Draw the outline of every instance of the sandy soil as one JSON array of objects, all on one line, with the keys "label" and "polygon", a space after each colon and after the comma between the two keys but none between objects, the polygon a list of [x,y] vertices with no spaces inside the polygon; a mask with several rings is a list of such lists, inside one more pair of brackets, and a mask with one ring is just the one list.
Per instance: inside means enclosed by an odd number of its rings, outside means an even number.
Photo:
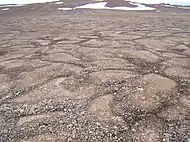
[{"label": "sandy soil", "polygon": [[143,11],[143,12],[99,10],[90,10],[84,9],[68,11],[61,11],[56,8],[61,7],[73,6],[88,2],[86,1],[67,0],[64,4],[60,5],[50,4],[36,4],[23,7],[14,7],[7,11],[0,11],[0,127],[0,141],[3,142],[187,142],[190,137],[190,18],[190,14],[188,10],[175,8],[164,8],[160,5],[156,11]]}]

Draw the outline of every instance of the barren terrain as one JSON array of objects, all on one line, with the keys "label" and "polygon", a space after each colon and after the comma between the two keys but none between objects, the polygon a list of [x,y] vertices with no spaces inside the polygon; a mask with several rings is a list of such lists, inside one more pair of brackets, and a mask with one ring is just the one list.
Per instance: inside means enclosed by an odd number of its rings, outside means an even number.
[{"label": "barren terrain", "polygon": [[[58,5],[50,4],[36,4],[28,6],[11,8],[9,11],[0,11],[0,141],[3,142],[187,142],[190,137],[190,11],[176,8],[160,8],[159,11],[128,11],[94,10],[83,9],[67,11],[63,11],[57,10]],[[66,6],[76,5],[77,2],[67,1]]]}]

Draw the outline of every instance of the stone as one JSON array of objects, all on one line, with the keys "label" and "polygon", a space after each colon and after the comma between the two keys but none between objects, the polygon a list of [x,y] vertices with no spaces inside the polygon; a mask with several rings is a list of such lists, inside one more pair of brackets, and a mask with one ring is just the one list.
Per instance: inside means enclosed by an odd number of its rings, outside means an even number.
[{"label": "stone", "polygon": [[173,47],[176,43],[172,41],[168,40],[162,40],[162,42],[159,41],[161,40],[150,38],[145,38],[147,39],[142,39],[136,40],[137,42],[142,44],[146,46],[148,48],[158,51],[164,51],[168,49],[173,45]]},{"label": "stone", "polygon": [[75,36],[69,35],[67,36],[70,38],[66,38],[65,39],[66,35],[64,35],[62,40],[57,42],[56,45],[60,45],[71,44],[77,44],[77,43],[82,41],[84,39],[81,39]]},{"label": "stone", "polygon": [[139,58],[145,60],[149,62],[153,62],[151,63],[157,62],[159,58],[158,57],[158,56],[148,51],[142,50],[129,50],[127,53],[128,56],[134,58]]},{"label": "stone", "polygon": [[55,119],[55,118],[60,116],[63,114],[60,112],[50,112],[52,113],[47,113],[35,115],[31,115],[22,117],[20,117],[17,123],[17,126],[25,125],[26,124],[34,121],[38,121],[46,119],[46,120],[49,119]]},{"label": "stone", "polygon": [[46,99],[48,100],[49,99],[63,98],[69,96],[70,98],[73,94],[66,89],[65,90],[61,84],[61,82],[66,78],[60,78],[58,79],[52,80],[52,81],[44,85],[39,87],[32,91],[27,94],[26,94],[23,96],[18,97],[14,99],[14,102],[20,103],[33,102],[37,102],[42,101]]},{"label": "stone", "polygon": [[30,87],[44,82],[57,76],[63,75],[67,75],[66,76],[71,73],[76,73],[81,71],[81,67],[65,64],[55,64],[53,65],[47,66],[33,70],[30,72],[24,72],[19,75],[19,81],[23,84]]},{"label": "stone", "polygon": [[139,82],[141,87],[139,88],[144,88],[144,90],[142,91],[140,90],[134,93],[129,96],[129,101],[133,103],[134,103],[134,105],[145,110],[154,109],[155,109],[159,106],[162,101],[164,101],[168,100],[170,95],[169,94],[168,95],[169,91],[173,91],[173,90],[176,86],[176,82],[172,80],[162,76],[155,74],[149,74],[145,75],[137,81]]},{"label": "stone", "polygon": [[188,49],[188,47],[184,45],[178,45],[170,48],[173,50],[179,50],[179,51]]},{"label": "stone", "polygon": [[110,94],[102,96],[101,96],[95,99],[90,103],[89,110],[91,113],[95,114],[95,115],[99,120],[104,121],[122,122],[123,121],[122,118],[115,116],[112,114],[112,109],[111,111],[113,100],[113,96]]},{"label": "stone", "polygon": [[48,46],[50,43],[50,41],[48,40],[36,40],[36,43],[37,41],[40,45],[44,46]]},{"label": "stone", "polygon": [[9,53],[9,51],[6,55],[2,56],[0,56],[0,62],[2,62],[8,60],[12,60],[16,58],[20,58],[24,56],[23,55],[22,53]]},{"label": "stone", "polygon": [[5,82],[11,79],[10,78],[7,74],[6,74],[0,74],[0,84]]},{"label": "stone", "polygon": [[132,64],[127,62],[127,61],[123,59],[113,58],[109,58],[105,59],[99,60],[92,62],[92,64],[97,66],[98,67],[102,69],[119,69],[123,70],[121,69],[126,69],[130,68],[131,69],[136,68],[136,66]]},{"label": "stone", "polygon": [[166,64],[176,66],[185,67],[189,67],[190,63],[190,59],[188,58],[174,58],[165,62]]},{"label": "stone", "polygon": [[1,97],[10,91],[10,90],[12,83],[4,82],[2,83],[0,83],[0,97]]},{"label": "stone", "polygon": [[[127,99],[125,99],[120,102],[119,103],[116,108],[119,111],[123,112],[123,111],[131,113],[132,116],[137,117],[139,113],[144,112],[152,112],[157,109],[161,106],[163,102],[168,102],[172,96],[172,92],[173,94],[175,92],[176,82],[172,80],[167,78],[160,75],[154,74],[148,74],[143,76],[134,82],[134,87],[130,90],[131,87],[126,90],[128,93]],[[120,108],[119,106],[124,106]],[[126,117],[128,117],[127,115],[126,113]]]},{"label": "stone", "polygon": [[29,139],[25,140],[20,141],[22,142],[67,142],[66,136],[63,136],[65,135],[58,133],[60,134],[48,134],[38,135]]},{"label": "stone", "polygon": [[51,116],[47,114],[42,114],[40,115],[33,115],[22,117],[18,120],[17,125],[20,126],[26,123],[31,122],[35,120],[38,120],[43,119]]},{"label": "stone", "polygon": [[182,52],[184,55],[190,56],[190,48],[188,48]]},{"label": "stone", "polygon": [[13,60],[1,62],[0,65],[4,66],[6,68],[4,69],[18,68],[22,66],[25,66],[30,67],[28,66],[35,67],[41,67],[48,64],[47,62],[39,60],[40,59],[37,59],[33,60]]},{"label": "stone", "polygon": [[107,49],[100,49],[92,51],[91,50],[88,54],[84,54],[84,56],[86,56],[89,61],[94,61],[101,60],[109,58],[113,58],[114,57],[112,53],[111,52],[106,50]]},{"label": "stone", "polygon": [[184,58],[186,56],[177,54],[171,53],[163,53],[163,57],[170,58]]},{"label": "stone", "polygon": [[111,119],[112,115],[111,112],[111,108],[110,106],[112,102],[113,96],[111,95],[104,95],[106,96],[101,96],[92,101],[89,108],[90,112],[92,112],[101,120],[107,120]]},{"label": "stone", "polygon": [[0,63],[0,65],[6,67],[4,68],[8,69],[21,66],[24,65],[24,61],[22,60],[11,60],[9,61],[5,61]]},{"label": "stone", "polygon": [[64,52],[73,51],[79,48],[81,46],[71,44],[67,44],[61,45],[62,44],[58,44],[54,45],[54,48],[50,50],[49,50],[45,53],[50,54],[54,54],[58,53],[58,54],[62,52],[63,53]]},{"label": "stone", "polygon": [[104,83],[110,81],[115,81],[120,80],[118,81],[124,80],[135,77],[138,75],[133,72],[122,70],[106,70],[104,71],[100,71],[94,72],[90,74],[94,79],[94,82],[98,84]]},{"label": "stone", "polygon": [[131,128],[135,130],[134,132],[133,130],[133,141],[138,142],[161,142],[161,137],[162,139],[161,132],[162,126],[162,122],[161,122],[158,120],[154,118],[152,121],[152,118],[148,118],[151,120],[145,120],[147,121],[141,120],[143,121],[138,122],[138,125],[135,125]]},{"label": "stone", "polygon": [[105,47],[120,47],[121,46],[120,43],[119,43],[116,41],[102,40],[94,39],[92,39],[88,41],[82,44],[82,45],[90,47],[100,48]]},{"label": "stone", "polygon": [[76,61],[80,59],[76,58],[69,54],[65,53],[53,53],[55,54],[51,54],[49,55],[44,57],[44,58],[52,61],[55,61],[60,62],[58,61],[63,62]]},{"label": "stone", "polygon": [[[53,99],[55,100],[59,99],[59,100],[68,98],[77,99],[83,99],[88,98],[95,94],[96,90],[94,85],[83,85],[79,86],[75,85],[75,88],[68,88],[65,86],[64,85],[66,78],[62,77],[64,78],[61,78],[55,79],[51,81],[44,85],[43,85],[28,93],[23,96],[18,97],[14,99],[14,102],[20,103],[33,102],[37,102],[45,100]],[[68,81],[67,84],[69,83]]]},{"label": "stone", "polygon": [[171,67],[167,68],[164,72],[169,76],[171,76],[176,77],[174,76],[178,77],[182,77],[186,78],[190,77],[190,70],[188,69],[183,68],[179,67],[174,66],[176,67]]},{"label": "stone", "polygon": [[190,109],[190,95],[186,95],[188,96],[184,96],[180,97],[179,102],[184,106]]},{"label": "stone", "polygon": [[190,112],[187,107],[178,105],[172,105],[168,107],[163,110],[159,113],[157,115],[158,117],[163,118],[167,120],[177,120],[181,121],[187,119],[185,118],[189,118],[190,120],[189,112],[190,114]]}]

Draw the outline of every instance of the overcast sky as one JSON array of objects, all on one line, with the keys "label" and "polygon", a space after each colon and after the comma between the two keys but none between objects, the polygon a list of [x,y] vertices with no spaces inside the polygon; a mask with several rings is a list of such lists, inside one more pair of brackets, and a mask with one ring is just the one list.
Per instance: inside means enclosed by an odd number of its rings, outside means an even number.
[{"label": "overcast sky", "polygon": [[58,0],[0,0],[0,4],[24,4],[37,3],[42,3],[56,1],[60,1]]},{"label": "overcast sky", "polygon": [[[144,3],[151,4],[166,3],[172,4],[176,5],[174,4],[181,5],[190,5],[190,0],[131,0],[131,1]],[[0,4],[22,4],[37,3],[41,3],[55,1],[57,0],[0,0]]]},{"label": "overcast sky", "polygon": [[175,5],[175,4],[178,5],[190,5],[190,0],[131,0],[131,1],[144,3],[149,4],[156,4],[163,3],[167,3]]}]

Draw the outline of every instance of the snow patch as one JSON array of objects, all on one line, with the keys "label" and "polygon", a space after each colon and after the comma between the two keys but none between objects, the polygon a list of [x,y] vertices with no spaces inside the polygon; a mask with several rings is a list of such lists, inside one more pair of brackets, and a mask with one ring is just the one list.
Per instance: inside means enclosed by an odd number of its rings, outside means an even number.
[{"label": "snow patch", "polygon": [[1,9],[1,11],[8,11],[10,9],[8,8],[3,8],[5,9]]},{"label": "snow patch", "polygon": [[84,5],[75,7],[75,9],[105,9],[106,7],[107,2],[100,2],[96,3],[88,4]]},{"label": "snow patch", "polygon": [[58,10],[64,10],[65,11],[72,10],[72,8],[58,8]]},{"label": "snow patch", "polygon": [[98,9],[113,10],[154,10],[155,8],[148,7],[144,5],[137,3],[131,3],[133,2],[129,3],[138,7],[128,7],[124,6],[114,7],[108,7],[106,6],[107,2],[99,2],[97,3],[88,4],[76,7],[73,9]]},{"label": "snow patch", "polygon": [[64,3],[62,2],[56,2],[55,4],[57,5],[62,4]]}]

